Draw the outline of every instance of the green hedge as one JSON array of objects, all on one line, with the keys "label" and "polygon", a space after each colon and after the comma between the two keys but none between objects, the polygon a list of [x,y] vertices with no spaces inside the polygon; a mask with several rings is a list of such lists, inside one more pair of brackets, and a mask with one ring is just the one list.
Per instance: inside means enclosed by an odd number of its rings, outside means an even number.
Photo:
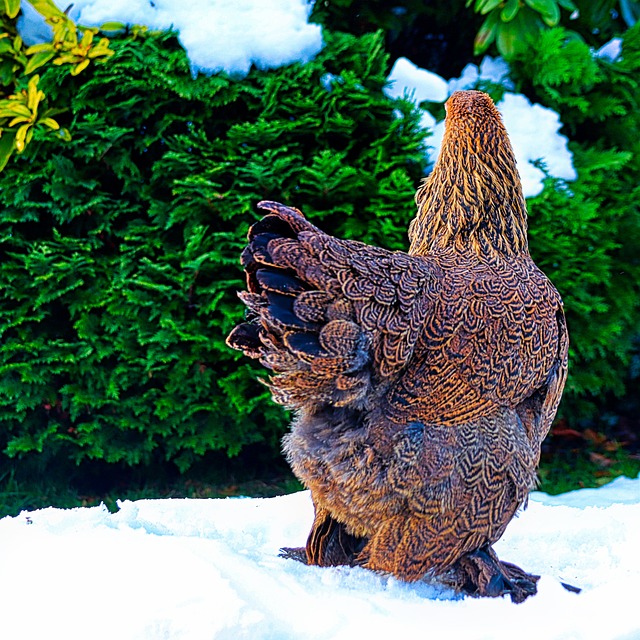
[{"label": "green hedge", "polygon": [[[243,312],[234,292],[243,286],[238,260],[248,226],[257,217],[256,202],[267,197],[298,206],[330,233],[391,248],[406,249],[406,226],[414,214],[413,195],[426,168],[419,112],[409,102],[387,100],[382,91],[392,61],[386,53],[385,34],[346,35],[325,30],[326,47],[314,61],[267,72],[253,70],[246,79],[192,76],[186,55],[172,34],[137,34],[110,42],[115,53],[105,64],[93,65],[74,78],[66,68],[44,67],[39,84],[51,104],[71,106],[55,118],[72,133],[69,143],[39,128],[24,153],[12,159],[0,176],[0,424],[0,448],[6,455],[102,461],[132,465],[168,460],[185,469],[209,450],[233,454],[256,442],[276,454],[287,419],[256,380],[265,371],[225,347],[224,338]],[[558,110],[570,137],[579,179],[567,184],[549,178],[543,194],[529,201],[532,254],[564,295],[572,338],[570,376],[561,411],[577,427],[604,409],[611,393],[631,399],[640,315],[639,115],[640,27],[626,31],[622,61],[595,60],[588,46],[559,29],[542,31],[529,56],[514,59],[512,66],[518,87],[534,100]],[[399,39],[393,40],[395,55],[405,55]]]},{"label": "green hedge", "polygon": [[638,372],[632,367],[633,357],[637,358],[640,333],[640,27],[640,23],[623,33],[621,56],[616,61],[595,57],[590,47],[561,28],[541,33],[528,54],[514,60],[512,67],[518,86],[534,100],[552,108],[559,113],[569,139],[579,179],[565,185],[550,180],[543,194],[529,201],[532,254],[560,289],[565,302],[571,339],[570,370],[563,413],[575,422],[593,418],[605,410],[619,411],[611,397],[627,395],[639,411]]},{"label": "green hedge", "polygon": [[168,458],[184,469],[205,452],[218,449],[233,455],[248,443],[263,442],[277,451],[286,418],[256,379],[261,370],[224,345],[225,335],[241,317],[242,307],[234,293],[243,287],[239,256],[249,224],[258,217],[255,204],[264,197],[294,203],[334,232],[397,248],[404,246],[407,224],[413,214],[413,193],[425,167],[418,113],[410,103],[393,104],[382,93],[388,66],[380,35],[354,36],[325,34],[326,49],[311,63],[268,72],[254,71],[242,82],[222,76],[192,78],[185,53],[170,33],[111,42],[116,55],[75,78],[66,70],[48,67],[39,84],[53,103],[71,105],[66,124],[73,137],[69,143],[37,133],[31,145],[0,174],[0,235],[2,242],[0,317],[0,448],[10,455],[46,451],[49,455],[135,464]]}]

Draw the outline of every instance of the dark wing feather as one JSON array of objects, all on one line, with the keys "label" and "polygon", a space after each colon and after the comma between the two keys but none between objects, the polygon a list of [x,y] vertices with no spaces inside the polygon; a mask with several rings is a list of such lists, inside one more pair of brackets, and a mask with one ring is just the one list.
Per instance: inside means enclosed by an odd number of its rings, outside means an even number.
[{"label": "dark wing feather", "polygon": [[290,407],[299,407],[319,402],[342,406],[364,398],[371,386],[371,378],[388,379],[398,374],[410,359],[435,295],[437,279],[429,260],[331,237],[307,221],[299,211],[276,203],[264,202],[259,205],[270,213],[251,227],[249,243],[242,256],[242,263],[247,273],[248,292],[239,295],[255,314],[250,322],[238,326],[229,336],[227,344],[257,358],[274,372],[269,384],[276,400]]}]

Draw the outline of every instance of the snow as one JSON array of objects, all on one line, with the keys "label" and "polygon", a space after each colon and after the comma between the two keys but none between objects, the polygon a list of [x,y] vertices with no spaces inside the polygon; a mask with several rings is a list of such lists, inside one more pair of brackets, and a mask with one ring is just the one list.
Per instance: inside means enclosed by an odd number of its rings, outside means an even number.
[{"label": "snow", "polygon": [[[637,533],[640,523],[640,478],[633,480],[621,478],[598,490],[583,490],[553,497],[533,492],[528,509],[512,522],[495,547],[500,557],[541,575],[538,595],[517,606],[506,599],[463,598],[440,586],[423,582],[409,584],[359,568],[316,568],[277,557],[280,546],[299,546],[306,538],[313,516],[308,491],[269,499],[148,500],[120,502],[118,513],[110,513],[104,506],[66,510],[49,508],[0,519],[0,638],[85,640],[236,639],[269,640],[416,637],[446,637],[454,639],[638,640],[640,631],[636,599],[640,572]],[[583,588],[581,595],[565,591],[560,580]]]},{"label": "snow", "polygon": [[402,97],[407,93],[411,95],[419,105],[423,101],[443,102],[448,96],[447,82],[437,74],[418,67],[403,56],[396,60],[388,78],[390,85],[384,89],[387,96],[394,98]]},{"label": "snow", "polygon": [[[188,53],[194,71],[213,73],[223,70],[238,76],[246,76],[252,64],[262,69],[276,68],[297,61],[307,62],[322,49],[321,26],[306,22],[312,7],[306,0],[194,0],[187,2],[179,0],[74,0],[68,15],[77,23],[87,26],[99,26],[104,23],[116,21],[131,25],[138,24],[154,29],[163,30],[173,27],[179,34],[180,41]],[[36,11],[24,0],[22,4],[23,14],[19,22],[20,33],[29,45],[50,38],[50,31]],[[56,0],[55,4],[63,11],[70,4],[65,0]]]},{"label": "snow", "polygon": [[[442,102],[448,97],[447,82],[437,74],[418,67],[405,57],[400,57],[396,61],[387,79],[389,84],[385,88],[385,94],[392,99],[399,98],[406,98],[414,100],[419,106],[423,101]],[[427,111],[423,109],[423,116],[420,123],[423,128],[432,129],[436,122],[434,117]]]},{"label": "snow", "polygon": [[572,163],[572,155],[568,148],[568,139],[558,132],[562,126],[558,113],[550,109],[530,102],[523,94],[505,93],[502,100],[497,104],[513,146],[525,196],[530,197],[537,195],[543,190],[544,171],[532,163],[537,160],[541,160],[551,176],[570,181],[578,177]]},{"label": "snow", "polygon": [[479,81],[489,81],[503,86],[507,89],[513,89],[514,87],[509,75],[510,71],[508,64],[503,58],[499,57],[494,58],[490,56],[485,56],[482,61],[479,67],[474,64],[467,64],[463,69],[461,76],[458,78],[453,78],[448,81],[448,96],[457,90],[462,90],[474,88]]},{"label": "snow", "polygon": [[621,38],[614,38],[608,42],[596,51],[595,54],[598,57],[606,59],[611,62],[615,62],[619,57],[621,53],[622,49],[622,42]]}]

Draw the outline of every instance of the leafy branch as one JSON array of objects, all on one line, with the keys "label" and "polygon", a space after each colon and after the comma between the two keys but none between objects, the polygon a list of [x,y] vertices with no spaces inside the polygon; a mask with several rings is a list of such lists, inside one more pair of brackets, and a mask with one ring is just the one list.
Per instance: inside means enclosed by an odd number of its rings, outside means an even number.
[{"label": "leafy branch", "polygon": [[470,7],[474,3],[474,12],[487,16],[476,36],[474,43],[474,55],[483,54],[495,40],[499,53],[508,59],[524,47],[528,41],[544,28],[556,26],[560,22],[561,8],[572,12],[578,10],[572,0],[474,0],[467,0],[466,6]]},{"label": "leafy branch", "polygon": [[[41,126],[57,132],[68,140],[70,133],[51,116],[66,109],[48,108],[46,95],[38,86],[40,76],[34,72],[49,63],[56,65],[69,65],[71,75],[77,75],[87,68],[93,60],[105,60],[115,52],[109,48],[109,40],[104,37],[96,41],[95,37],[101,29],[76,25],[65,12],[60,11],[51,0],[28,0],[34,9],[40,13],[52,30],[52,40],[48,42],[27,47],[17,32],[16,21],[20,11],[20,0],[4,0],[0,10],[0,90],[2,97],[0,101],[0,172],[4,169],[13,153],[22,153],[31,140],[36,129]],[[124,26],[116,23],[103,25],[102,29],[116,30]]]}]

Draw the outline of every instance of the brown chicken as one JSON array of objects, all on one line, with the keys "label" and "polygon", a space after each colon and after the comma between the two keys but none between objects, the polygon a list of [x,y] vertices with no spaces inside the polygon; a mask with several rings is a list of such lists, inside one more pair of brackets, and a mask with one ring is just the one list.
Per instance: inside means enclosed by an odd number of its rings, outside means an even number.
[{"label": "brown chicken", "polygon": [[331,237],[307,221],[299,211],[270,201],[259,204],[268,214],[251,228],[242,259],[249,290],[239,295],[248,308],[247,320],[229,334],[228,343],[273,371],[268,383],[275,400],[296,412],[283,446],[294,473],[311,491],[316,516],[305,549],[287,549],[288,555],[318,566],[356,564],[410,581],[432,576],[469,594],[495,596],[508,593],[516,603],[536,592],[536,577],[498,559],[492,548],[535,484],[541,444],[555,415],[566,379],[568,340],[561,296],[529,256],[525,202],[511,145],[497,109],[486,93],[460,90],[448,99],[445,136],[436,167],[417,193],[418,214],[409,227],[410,252],[396,252]]}]

